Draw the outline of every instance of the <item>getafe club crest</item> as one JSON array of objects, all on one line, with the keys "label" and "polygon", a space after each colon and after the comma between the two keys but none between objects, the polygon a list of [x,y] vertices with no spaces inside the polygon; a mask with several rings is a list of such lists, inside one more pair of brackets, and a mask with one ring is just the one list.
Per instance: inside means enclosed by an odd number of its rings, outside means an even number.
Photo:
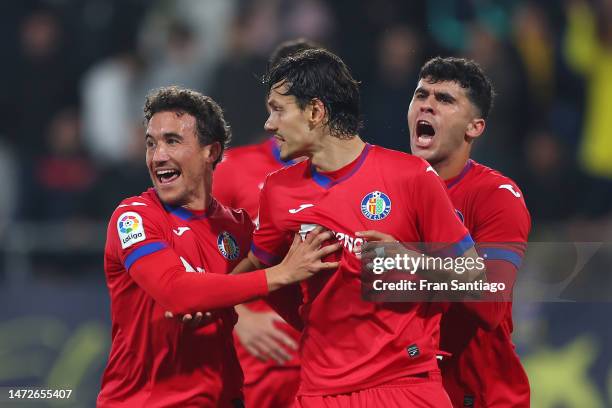
[{"label": "getafe club crest", "polygon": [[218,235],[217,242],[218,248],[221,253],[226,259],[231,260],[235,260],[239,257],[240,249],[235,238],[227,231],[223,231]]},{"label": "getafe club crest", "polygon": [[391,200],[385,193],[378,191],[373,191],[364,197],[361,202],[361,209],[362,213],[367,219],[377,221],[386,218],[389,214],[391,210]]}]

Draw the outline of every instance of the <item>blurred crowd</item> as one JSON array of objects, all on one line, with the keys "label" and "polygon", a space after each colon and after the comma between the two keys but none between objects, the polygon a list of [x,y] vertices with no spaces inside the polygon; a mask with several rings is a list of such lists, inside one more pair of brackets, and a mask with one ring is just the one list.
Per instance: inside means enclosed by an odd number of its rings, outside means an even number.
[{"label": "blurred crowd", "polygon": [[435,55],[467,56],[479,62],[492,79],[498,95],[484,137],[475,144],[475,159],[513,177],[522,188],[533,219],[533,235],[536,240],[610,240],[612,230],[612,0],[523,1],[519,0],[336,1],[310,0],[52,0],[1,3],[0,45],[6,57],[0,67],[0,116],[0,174],[4,175],[0,202],[0,243],[19,225],[104,223],[120,199],[143,192],[150,184],[144,163],[142,105],[148,89],[176,83],[213,96],[222,106],[233,130],[233,146],[264,139],[264,89],[259,83],[271,50],[281,41],[301,36],[314,40],[340,54],[362,84],[362,104],[365,126],[362,136],[370,142],[407,152],[409,147],[406,114],[422,63]]}]

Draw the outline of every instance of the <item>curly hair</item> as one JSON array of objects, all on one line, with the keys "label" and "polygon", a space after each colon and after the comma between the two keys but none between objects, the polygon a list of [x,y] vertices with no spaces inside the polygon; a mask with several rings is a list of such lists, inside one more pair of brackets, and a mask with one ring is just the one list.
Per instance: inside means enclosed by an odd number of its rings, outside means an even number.
[{"label": "curly hair", "polygon": [[231,140],[231,130],[229,124],[225,121],[221,107],[211,98],[193,90],[175,86],[168,86],[155,89],[148,94],[145,101],[144,109],[144,114],[145,126],[149,122],[155,113],[167,111],[174,111],[186,113],[191,115],[195,118],[196,122],[197,135],[199,143],[203,146],[218,142],[222,148],[218,158],[213,162],[213,167],[218,164],[223,156],[223,152]]},{"label": "curly hair", "polygon": [[487,118],[491,110],[495,93],[493,86],[490,80],[485,74],[483,70],[475,61],[463,58],[449,57],[435,57],[424,64],[419,73],[419,78],[434,83],[444,81],[452,81],[458,83],[462,88],[466,89],[468,98],[480,112],[483,118]]}]

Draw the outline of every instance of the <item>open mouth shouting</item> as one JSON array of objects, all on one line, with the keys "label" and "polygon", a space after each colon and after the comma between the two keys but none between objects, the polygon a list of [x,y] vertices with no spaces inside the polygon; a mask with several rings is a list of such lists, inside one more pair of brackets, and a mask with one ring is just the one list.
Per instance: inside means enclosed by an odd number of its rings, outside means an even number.
[{"label": "open mouth shouting", "polygon": [[420,148],[426,148],[430,147],[433,143],[434,137],[436,132],[434,126],[429,121],[422,119],[416,121],[415,135],[416,135],[415,141],[415,145]]},{"label": "open mouth shouting", "polygon": [[160,185],[167,185],[171,183],[177,179],[181,174],[180,170],[172,169],[156,169],[155,172],[155,176],[158,181]]}]

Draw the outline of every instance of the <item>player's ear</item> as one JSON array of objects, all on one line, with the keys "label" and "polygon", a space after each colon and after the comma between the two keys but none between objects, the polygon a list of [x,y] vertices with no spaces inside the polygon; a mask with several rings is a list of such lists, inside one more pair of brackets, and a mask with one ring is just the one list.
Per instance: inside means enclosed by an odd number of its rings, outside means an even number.
[{"label": "player's ear", "polygon": [[214,142],[206,146],[205,151],[206,151],[205,155],[206,161],[211,163],[209,164],[211,164],[215,163],[221,154],[221,146],[219,142]]},{"label": "player's ear", "polygon": [[474,139],[480,136],[484,132],[486,125],[486,121],[482,118],[475,118],[468,123],[466,130],[466,136],[470,139]]},{"label": "player's ear", "polygon": [[309,103],[307,107],[308,111],[308,118],[310,123],[310,127],[313,128],[320,123],[324,123],[325,119],[326,111],[325,106],[321,100],[317,98],[313,98]]}]

